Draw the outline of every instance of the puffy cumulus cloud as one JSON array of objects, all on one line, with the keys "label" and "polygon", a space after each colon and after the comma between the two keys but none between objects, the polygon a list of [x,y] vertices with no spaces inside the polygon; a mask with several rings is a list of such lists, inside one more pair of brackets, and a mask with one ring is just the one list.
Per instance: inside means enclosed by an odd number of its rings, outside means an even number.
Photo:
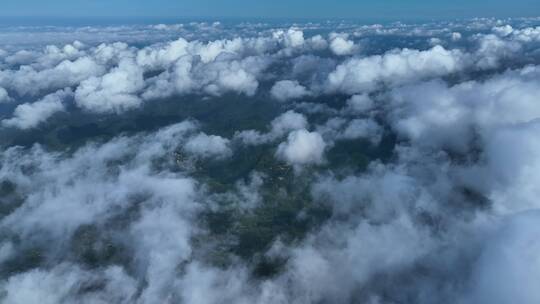
[{"label": "puffy cumulus cloud", "polygon": [[535,28],[528,27],[530,28],[526,28],[519,30],[515,30],[511,33],[516,40],[527,43],[534,42],[539,42],[540,40],[540,27],[533,27]]},{"label": "puffy cumulus cloud", "polygon": [[319,164],[323,163],[326,144],[320,134],[314,132],[310,132],[305,129],[301,129],[291,132],[289,135],[286,142],[281,143],[278,147],[276,152],[276,156],[290,164],[295,166],[300,165]]},{"label": "puffy cumulus cloud", "polygon": [[478,161],[460,168],[456,174],[460,179],[460,183],[477,191],[490,200],[493,211],[499,214],[509,214],[521,211],[536,209],[538,205],[535,198],[538,194],[538,188],[532,184],[539,178],[536,174],[538,145],[533,134],[537,131],[540,114],[535,98],[540,88],[537,83],[538,67],[528,67],[517,71],[509,71],[491,78],[483,82],[468,82],[449,87],[439,82],[431,82],[400,89],[394,91],[394,103],[389,119],[398,134],[411,141],[414,147],[449,151],[470,157],[472,153],[478,153]]},{"label": "puffy cumulus cloud", "polygon": [[4,88],[0,87],[0,103],[3,103],[11,101],[11,99],[8,93]]},{"label": "puffy cumulus cloud", "polygon": [[281,48],[276,53],[279,57],[284,58],[291,57],[301,53],[318,52],[326,50],[329,46],[329,41],[320,34],[315,35],[307,38],[304,32],[305,28],[292,27],[286,30],[282,29],[272,31],[272,41],[268,46],[277,45]]},{"label": "puffy cumulus cloud", "polygon": [[57,65],[63,61],[68,60],[72,61],[84,56],[87,55],[84,44],[79,41],[75,41],[61,47],[54,45],[47,45],[41,51],[33,50],[21,50],[5,58],[6,63],[12,66],[23,65],[29,65],[37,69],[50,69]]},{"label": "puffy cumulus cloud", "polygon": [[480,36],[479,40],[479,44],[478,48],[477,53],[480,58],[477,64],[480,68],[488,69],[497,67],[500,63],[500,61],[506,58],[511,58],[521,50],[522,46],[521,44],[515,41],[503,39],[496,35],[491,34]]},{"label": "puffy cumulus cloud", "polygon": [[511,34],[514,30],[512,26],[510,25],[503,25],[505,26],[501,26],[495,27],[491,30],[495,33],[500,36],[505,37]]},{"label": "puffy cumulus cloud", "polygon": [[286,47],[291,48],[296,48],[304,46],[305,40],[303,31],[300,30],[295,28],[291,28],[285,31],[281,30],[276,31],[273,33],[273,37],[278,40],[282,42]]},{"label": "puffy cumulus cloud", "polygon": [[[440,82],[430,82],[418,86],[399,89],[395,93],[396,107],[394,111],[392,120],[394,127],[398,134],[405,136],[416,144],[416,143],[427,146],[443,147],[452,148],[455,150],[463,150],[468,148],[472,138],[471,128],[468,117],[469,115],[468,108],[459,103],[454,95],[446,90],[446,85]],[[406,99],[411,104],[403,103]],[[412,114],[409,117],[407,113]]]},{"label": "puffy cumulus cloud", "polygon": [[99,64],[106,65],[109,69],[115,67],[122,59],[127,58],[133,58],[135,49],[130,47],[127,43],[121,42],[116,42],[108,44],[104,43],[100,44],[92,50],[92,55]]},{"label": "puffy cumulus cloud", "polygon": [[495,34],[501,37],[505,37],[519,42],[526,43],[536,42],[540,41],[540,27],[529,27],[518,29],[514,29],[511,25],[507,25],[503,26],[494,27],[492,30]]},{"label": "puffy cumulus cloud", "polygon": [[188,41],[183,38],[164,44],[157,44],[146,47],[138,51],[136,57],[137,63],[145,68],[156,69],[160,68],[165,69],[183,57],[199,57],[202,63],[206,64],[216,60],[220,56],[227,55],[237,59],[257,55],[262,55],[267,52],[276,50],[275,41],[267,37],[258,37],[256,38],[236,38],[229,40],[220,39],[204,43],[200,41]]},{"label": "puffy cumulus cloud", "polygon": [[351,59],[339,65],[333,72],[328,75],[327,84],[327,90],[332,91],[338,91],[352,94],[372,91],[379,88],[383,85],[393,85],[413,82],[425,78],[442,76],[459,71],[465,67],[467,59],[465,55],[459,50],[447,50],[440,46],[436,46],[431,49],[422,51],[407,49],[391,51],[383,55],[376,55],[368,57]]},{"label": "puffy cumulus cloud", "polygon": [[489,131],[487,135],[483,136],[485,143],[484,155],[486,162],[485,172],[480,171],[480,176],[485,174],[484,179],[490,182],[484,191],[489,194],[494,203],[494,209],[501,213],[517,212],[523,210],[537,209],[539,205],[536,198],[540,190],[532,184],[540,179],[537,171],[540,166],[540,161],[537,156],[540,149],[540,143],[534,135],[540,128],[540,122],[536,119],[531,122],[495,128]]},{"label": "puffy cumulus cloud", "polygon": [[34,96],[40,93],[61,89],[79,84],[82,81],[91,77],[100,75],[105,72],[105,68],[89,57],[85,56],[72,61],[68,60],[64,60],[54,67],[41,70],[27,65],[22,66],[17,70],[6,70],[0,71],[0,85],[7,89],[11,89],[21,96],[29,95]]},{"label": "puffy cumulus cloud", "polygon": [[356,113],[365,113],[371,111],[375,106],[374,101],[366,94],[362,94],[360,95],[354,95],[349,99],[347,101],[347,105],[349,110],[351,110]]},{"label": "puffy cumulus cloud", "polygon": [[22,50],[8,56],[5,58],[5,62],[10,65],[24,64],[28,64],[31,63],[38,58],[39,58],[39,54],[26,50]]},{"label": "puffy cumulus cloud", "polygon": [[244,144],[255,145],[267,143],[278,139],[291,131],[308,128],[308,122],[306,117],[302,114],[289,110],[274,119],[271,123],[269,132],[264,134],[258,131],[254,130],[240,131],[235,134],[235,138],[241,140]]},{"label": "puffy cumulus cloud", "polygon": [[537,223],[540,215],[537,210],[507,218],[504,223],[499,223],[498,228],[490,237],[478,260],[474,266],[470,287],[471,291],[465,298],[464,303],[509,303],[513,302],[526,303],[535,303],[540,300],[540,295],[535,287],[536,283],[540,280],[540,274],[538,270],[539,262],[536,257],[540,244],[536,236],[539,234]]},{"label": "puffy cumulus cloud", "polygon": [[20,129],[29,129],[34,128],[44,122],[56,113],[65,110],[64,101],[67,98],[72,96],[72,91],[69,89],[65,89],[46,96],[44,98],[32,103],[26,103],[18,105],[15,109],[12,118],[1,120],[3,127],[12,127]]},{"label": "puffy cumulus cloud", "polygon": [[170,42],[165,45],[161,46],[150,46],[143,49],[137,52],[136,62],[141,66],[146,67],[151,69],[162,68],[166,68],[173,63],[183,56],[188,55],[188,50],[189,42],[184,39],[180,38],[180,39]]},{"label": "puffy cumulus cloud", "polygon": [[300,85],[298,81],[283,80],[275,83],[270,92],[272,96],[276,99],[280,101],[284,101],[294,99],[298,99],[310,95],[310,93],[304,86]]},{"label": "puffy cumulus cloud", "polygon": [[279,137],[289,131],[302,129],[308,127],[308,122],[305,116],[296,112],[289,110],[275,119],[271,123],[271,133],[275,134]]},{"label": "puffy cumulus cloud", "polygon": [[528,52],[536,49],[540,40],[540,27],[528,27],[516,29],[509,25],[505,25],[492,28],[492,33],[486,34],[477,34],[472,37],[478,45],[475,55],[478,59],[477,66],[482,69],[487,69],[499,67],[504,61],[514,60],[523,56],[528,56]]},{"label": "puffy cumulus cloud", "polygon": [[[40,50],[21,50],[5,56],[13,58],[0,73],[0,86],[4,88],[15,98],[22,96],[37,96],[70,86],[76,93],[77,105],[84,109],[100,113],[123,112],[140,106],[142,101],[192,93],[216,96],[231,92],[252,96],[257,93],[261,81],[266,82],[275,79],[272,71],[281,69],[280,63],[292,61],[292,70],[286,81],[277,81],[269,92],[277,99],[295,99],[323,92],[341,92],[352,94],[372,91],[383,86],[407,83],[422,79],[448,75],[474,65],[481,69],[497,67],[500,61],[516,54],[524,43],[535,40],[536,28],[510,29],[504,36],[494,29],[492,34],[475,35],[478,46],[474,52],[468,53],[463,50],[448,50],[439,46],[423,51],[410,49],[392,50],[380,55],[352,59],[342,62],[339,56],[357,53],[358,45],[348,38],[353,34],[346,31],[338,34],[331,32],[326,40],[321,34],[306,38],[302,26],[278,30],[272,29],[255,36],[249,31],[223,38],[218,35],[192,40],[197,35],[186,35],[177,39],[164,42],[148,43],[143,47],[136,47],[124,42],[104,43],[96,46],[75,41],[64,45],[49,45]],[[334,56],[317,57],[316,53],[329,47]],[[107,84],[114,80],[119,85],[113,86]],[[114,29],[121,33],[122,29]]]},{"label": "puffy cumulus cloud", "polygon": [[357,47],[354,43],[353,41],[349,40],[348,39],[347,35],[343,35],[336,34],[332,35],[331,34],[330,46],[329,44],[330,49],[334,54],[339,56],[350,55],[354,53],[356,51]]},{"label": "puffy cumulus cloud", "polygon": [[467,82],[450,87],[439,81],[423,83],[394,90],[392,94],[394,103],[390,112],[390,119],[397,133],[405,136],[417,144],[430,146],[451,148],[457,151],[462,151],[471,146],[471,142],[475,137],[474,129],[483,133],[502,124],[513,124],[527,122],[540,117],[539,108],[535,99],[540,89],[536,81],[539,71],[538,67],[528,67],[517,71],[510,71],[492,78],[484,82]]},{"label": "puffy cumulus cloud", "polygon": [[[285,39],[287,47],[298,47],[298,35],[303,39],[302,31],[289,30],[282,38],[263,37],[255,38],[237,38],[229,40],[217,40],[206,42],[196,41],[188,41],[182,38],[168,43],[158,43],[139,49],[120,42],[88,47],[79,42],[65,45],[61,48],[53,45],[47,46],[43,52],[38,52],[22,50],[14,55],[25,59],[13,59],[9,65],[20,65],[18,69],[8,69],[0,71],[0,86],[21,96],[33,96],[71,86],[76,92],[77,105],[85,109],[99,113],[110,112],[121,112],[140,106],[143,99],[165,98],[175,94],[199,93],[217,95],[233,91],[250,96],[254,95],[259,85],[257,79],[271,61],[267,53],[280,50],[279,41]],[[145,80],[144,73],[158,75]]]},{"label": "puffy cumulus cloud", "polygon": [[205,134],[201,133],[188,140],[183,148],[187,152],[197,157],[213,157],[219,159],[227,158],[233,154],[229,146],[230,141],[226,139],[219,136]]},{"label": "puffy cumulus cloud", "polygon": [[443,41],[441,39],[437,38],[430,38],[429,40],[429,44],[433,46],[442,45],[443,43]]},{"label": "puffy cumulus cloud", "polygon": [[315,35],[308,40],[308,42],[314,50],[323,50],[327,48],[328,46],[328,41],[320,35]]},{"label": "puffy cumulus cloud", "polygon": [[200,64],[195,57],[182,57],[175,63],[171,70],[167,70],[149,81],[149,86],[142,95],[146,99],[150,99],[168,97],[175,94],[183,94],[203,92],[212,95],[217,96],[229,92],[235,92],[249,96],[253,96],[256,92],[259,85],[257,77],[269,65],[269,59],[265,57],[250,57],[240,60],[230,60],[229,56],[224,55],[207,64]]},{"label": "puffy cumulus cloud", "polygon": [[259,84],[257,79],[270,63],[270,59],[264,53],[272,48],[271,43],[268,39],[248,39],[238,38],[231,40],[217,40],[204,43],[197,41],[188,41],[181,38],[170,43],[149,46],[137,51],[135,62],[137,67],[143,71],[165,70],[156,76],[145,81],[146,88],[142,94],[143,99],[151,99],[168,97],[175,94],[204,93],[217,96],[231,91],[251,96],[255,94]]},{"label": "puffy cumulus cloud", "polygon": [[246,94],[248,96],[253,96],[258,88],[258,82],[255,75],[244,68],[243,64],[248,62],[238,62],[234,61],[229,63],[216,64],[210,67],[213,70],[210,70],[211,75],[215,77],[215,82],[209,84],[205,87],[205,91],[214,95],[221,95],[223,92],[232,91]]},{"label": "puffy cumulus cloud", "polygon": [[118,66],[106,74],[100,77],[92,77],[82,82],[75,92],[75,100],[77,105],[86,110],[100,113],[115,112],[122,112],[139,106],[142,102],[141,98],[136,94],[144,88],[143,70],[130,60],[122,60]]},{"label": "puffy cumulus cloud", "polygon": [[450,35],[451,40],[456,41],[458,41],[462,39],[462,34],[458,32],[452,32]]},{"label": "puffy cumulus cloud", "polygon": [[[131,278],[119,267],[112,266],[102,270],[97,273],[86,271],[74,265],[63,264],[54,268],[50,271],[40,270],[36,270],[11,277],[2,288],[6,295],[3,300],[7,303],[19,304],[36,302],[48,304],[76,302],[85,303],[106,303],[113,301],[120,303],[127,302],[136,295],[137,289],[136,281]],[[104,286],[101,290],[86,292],[84,291],[85,287],[98,286],[96,285]]]}]

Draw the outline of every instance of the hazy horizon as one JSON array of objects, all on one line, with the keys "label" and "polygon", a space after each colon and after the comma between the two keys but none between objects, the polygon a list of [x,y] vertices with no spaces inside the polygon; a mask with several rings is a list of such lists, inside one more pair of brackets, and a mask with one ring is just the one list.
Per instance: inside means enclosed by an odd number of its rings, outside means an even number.
[{"label": "hazy horizon", "polygon": [[81,0],[58,0],[51,3],[35,0],[6,0],[0,6],[0,16],[75,17],[96,17],[100,16],[119,17],[140,17],[187,18],[191,17],[202,18],[369,18],[383,19],[450,18],[494,17],[531,17],[540,13],[540,2],[531,0],[518,0],[510,2],[501,0],[490,1],[486,0],[473,1],[457,0],[450,2],[436,2],[425,0],[412,0],[405,3],[395,0],[372,1],[368,0],[357,1],[349,0],[337,0],[330,3],[320,0],[300,0],[290,1],[280,0],[269,2],[260,1],[234,0],[226,2],[215,0],[190,0],[186,1],[160,0],[150,3],[141,0],[129,1],[125,0],[112,2],[104,0],[85,1]]}]

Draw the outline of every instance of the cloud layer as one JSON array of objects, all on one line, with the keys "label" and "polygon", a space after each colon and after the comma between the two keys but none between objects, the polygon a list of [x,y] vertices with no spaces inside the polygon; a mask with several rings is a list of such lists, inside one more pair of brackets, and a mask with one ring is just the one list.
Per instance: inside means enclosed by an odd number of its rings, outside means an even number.
[{"label": "cloud layer", "polygon": [[347,21],[291,23],[199,22],[180,24],[32,28],[0,27],[0,37],[8,41],[0,55],[0,302],[11,303],[374,303],[538,303],[540,274],[537,269],[540,180],[540,52],[539,19],[474,19],[460,22],[402,23],[363,25]]}]

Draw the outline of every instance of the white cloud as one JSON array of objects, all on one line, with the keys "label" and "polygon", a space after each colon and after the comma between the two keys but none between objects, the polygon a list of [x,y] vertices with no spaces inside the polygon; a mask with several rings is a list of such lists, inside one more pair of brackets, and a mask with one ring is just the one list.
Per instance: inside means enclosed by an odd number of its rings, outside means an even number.
[{"label": "white cloud", "polygon": [[303,31],[293,28],[291,28],[286,31],[280,30],[273,33],[273,37],[276,39],[281,40],[285,46],[285,47],[296,48],[303,46],[305,41]]},{"label": "white cloud", "polygon": [[[379,274],[399,272],[420,260],[432,246],[428,234],[415,228],[411,219],[403,217],[392,221],[384,225],[374,225],[364,222],[352,227],[337,225],[333,227],[325,227],[303,246],[292,249],[289,259],[288,271],[281,277],[283,286],[287,286],[290,281],[294,282],[294,299],[302,303],[324,302],[329,300],[346,303],[354,300],[355,290],[358,286],[368,286],[367,282]],[[364,296],[370,293],[366,292]]]},{"label": "white cloud", "polygon": [[477,55],[479,58],[477,65],[481,68],[486,69],[493,68],[497,67],[502,59],[509,58],[520,51],[522,47],[518,42],[506,40],[492,34],[487,35],[482,35],[478,40],[479,47],[478,45]]},{"label": "white cloud", "polygon": [[219,95],[227,91],[234,91],[245,94],[249,96],[253,96],[258,88],[258,82],[255,76],[244,68],[241,63],[233,61],[229,63],[217,64],[211,67],[213,69],[212,73],[217,76],[215,83],[210,83],[205,87],[205,91],[214,95]]},{"label": "white cloud", "polygon": [[232,155],[232,151],[229,147],[229,140],[226,139],[219,136],[212,135],[208,135],[201,133],[196,136],[188,140],[183,148],[187,152],[197,157],[207,158],[212,157],[219,159],[230,157]]},{"label": "white cloud", "polygon": [[312,37],[308,40],[308,42],[314,50],[323,50],[327,48],[328,46],[328,42],[320,35],[316,35]]},{"label": "white cloud", "polygon": [[383,130],[381,126],[372,119],[355,119],[350,122],[344,130],[340,137],[342,138],[349,139],[363,138],[368,139],[374,144],[378,144],[382,137]]},{"label": "white cloud", "polygon": [[84,109],[91,111],[100,113],[115,112],[120,112],[138,107],[143,101],[136,95],[144,88],[143,71],[132,61],[123,59],[117,67],[101,77],[94,77],[82,82],[75,92],[75,100],[77,105]]},{"label": "white cloud", "polygon": [[0,87],[0,103],[3,103],[11,101],[11,99],[8,93],[4,88]]},{"label": "white cloud", "polygon": [[452,32],[450,36],[451,36],[452,41],[458,41],[462,39],[462,34],[458,32]]},{"label": "white cloud", "polygon": [[324,160],[324,153],[326,145],[320,134],[314,132],[310,132],[304,129],[300,129],[292,132],[289,135],[286,142],[280,144],[276,152],[276,156],[281,159],[292,165],[322,164]]},{"label": "white cloud", "polygon": [[530,27],[522,29],[512,31],[512,38],[523,43],[530,43],[539,42],[540,40],[540,27],[536,26],[538,27]]},{"label": "white cloud", "polygon": [[537,236],[540,232],[537,225],[539,218],[539,212],[535,211],[515,216],[506,220],[491,237],[488,241],[473,269],[472,279],[470,285],[471,292],[466,297],[464,303],[491,303],[495,304],[512,303],[537,303],[540,299],[540,293],[536,287],[540,279],[539,264],[537,257],[540,247]]},{"label": "white cloud", "polygon": [[443,41],[439,38],[437,38],[433,37],[435,38],[430,38],[429,40],[429,44],[433,46],[442,45],[443,43]]},{"label": "white cloud", "polygon": [[[95,222],[99,218],[104,221],[107,216],[114,216],[114,212],[109,214],[110,208],[121,210],[129,206],[135,197],[146,197],[145,206],[152,209],[159,202],[186,202],[182,206],[188,209],[193,206],[191,198],[195,190],[193,181],[180,175],[163,172],[156,175],[148,166],[154,159],[169,155],[173,155],[178,146],[187,140],[194,127],[191,122],[183,122],[160,130],[152,134],[129,137],[118,137],[100,145],[91,143],[77,150],[71,155],[48,153],[41,146],[37,145],[27,150],[15,147],[3,151],[1,157],[0,180],[10,180],[16,183],[18,189],[27,195],[23,206],[0,221],[1,227],[10,227],[10,231],[29,241],[39,242],[51,238],[58,242],[59,247],[67,240],[78,227]],[[32,166],[35,170],[25,171],[25,166]],[[113,173],[109,170],[114,163],[116,167]],[[120,169],[122,162],[127,166]],[[102,189],[97,194],[94,189]]]},{"label": "white cloud", "polygon": [[347,102],[348,108],[356,113],[365,113],[371,111],[374,107],[375,106],[373,100],[366,94],[363,94],[359,95],[355,95],[350,98]]},{"label": "white cloud", "polygon": [[355,52],[356,48],[354,42],[343,37],[339,36],[333,38],[330,43],[330,48],[333,53],[339,56],[349,55]]},{"label": "white cloud", "polygon": [[66,89],[46,96],[42,99],[32,103],[26,103],[18,105],[15,109],[12,118],[2,120],[2,125],[6,127],[12,127],[22,129],[29,129],[34,128],[44,122],[57,112],[64,111],[65,108],[63,102],[64,100],[72,95],[71,90]]},{"label": "white cloud", "polygon": [[142,49],[137,52],[136,60],[138,65],[145,67],[154,68],[166,68],[177,60],[181,57],[188,54],[188,50],[189,42],[181,38],[161,47],[149,47]]},{"label": "white cloud", "polygon": [[509,25],[504,25],[506,26],[502,26],[494,27],[492,30],[493,32],[500,36],[504,37],[509,35],[514,31],[513,27]]},{"label": "white cloud", "polygon": [[303,115],[293,111],[289,110],[278,117],[271,122],[271,133],[277,136],[281,136],[285,134],[290,131],[302,129],[307,127],[308,123],[307,118]]},{"label": "white cloud", "polygon": [[298,99],[310,95],[310,93],[304,86],[300,85],[298,81],[283,80],[275,83],[271,90],[271,95],[276,99],[280,101],[285,101],[293,99]]},{"label": "white cloud", "polygon": [[393,85],[407,83],[431,77],[436,77],[446,75],[461,70],[465,65],[465,56],[460,50],[447,50],[440,46],[437,46],[425,51],[420,51],[407,49],[392,51],[382,55],[376,55],[364,58],[355,58],[347,61],[336,68],[333,72],[328,75],[327,84],[327,90],[332,91],[338,91],[352,94],[372,91],[378,88],[382,85]]},{"label": "white cloud", "polygon": [[518,71],[511,71],[494,77],[482,83],[476,82],[467,82],[449,88],[442,82],[429,82],[394,90],[392,94],[394,103],[390,119],[397,133],[405,136],[419,145],[424,145],[451,148],[455,150],[463,151],[469,147],[474,136],[473,130],[486,131],[500,124],[511,124],[527,122],[540,117],[540,109],[535,96],[540,93],[540,89],[535,80],[540,70],[536,67],[529,67]]},{"label": "white cloud", "polygon": [[73,61],[65,60],[54,67],[49,69],[37,70],[30,66],[21,66],[19,70],[13,71],[14,70],[0,71],[0,85],[8,89],[13,89],[20,95],[28,95],[35,96],[42,92],[52,91],[75,85],[84,80],[90,77],[101,75],[104,71],[103,66],[99,65],[92,59],[88,57],[82,57]]},{"label": "white cloud", "polygon": [[235,138],[240,139],[244,144],[255,145],[267,143],[275,140],[294,130],[304,129],[308,127],[308,122],[305,116],[296,112],[289,110],[273,120],[270,125],[270,130],[268,133],[262,134],[260,132],[253,130],[242,131],[235,134]]},{"label": "white cloud", "polygon": [[487,167],[485,171],[476,172],[483,176],[484,181],[489,181],[490,187],[484,191],[489,194],[494,203],[494,209],[501,214],[513,213],[521,211],[538,209],[540,205],[536,197],[540,194],[540,190],[536,185],[540,179],[540,160],[537,155],[540,151],[540,142],[535,136],[540,130],[540,124],[537,119],[532,122],[491,129],[485,136],[485,144],[484,153]]},{"label": "white cloud", "polygon": [[[225,135],[236,132],[233,140],[200,132],[197,122],[190,120],[154,131],[139,131],[91,143],[82,135],[82,147],[68,146],[66,150],[47,145],[56,133],[35,133],[46,138],[44,146],[6,147],[0,150],[0,196],[0,226],[0,267],[29,267],[0,273],[0,302],[163,303],[173,302],[204,303],[429,303],[538,302],[536,258],[539,248],[535,240],[540,178],[539,67],[519,65],[537,61],[538,19],[519,19],[504,27],[506,20],[478,19],[463,22],[416,24],[400,23],[360,26],[348,21],[298,23],[293,27],[262,23],[231,23],[194,22],[186,25],[76,27],[67,29],[63,27],[0,30],[1,41],[46,40],[56,33],[54,46],[6,44],[6,52],[0,51],[0,85],[14,102],[39,101],[21,105],[9,121],[38,126],[57,110],[79,107],[95,112],[80,123],[101,121],[103,113],[120,113],[158,98],[187,94],[203,103],[218,101],[224,112],[231,110],[226,100],[208,100],[204,97],[235,93],[248,100],[261,88],[275,87],[269,93],[294,99],[325,93],[304,103],[268,103],[255,110],[265,122],[273,111],[283,112],[260,130],[223,130]],[[471,39],[459,39],[459,51],[436,47],[426,50],[398,49],[378,55],[345,59],[325,50],[339,37],[346,42],[334,49],[347,49],[353,40],[376,35],[384,44],[365,39],[366,49],[391,48],[397,42],[416,41],[422,45],[432,36],[456,41],[458,30]],[[248,227],[251,236],[275,241],[246,259],[234,253],[245,237],[237,232]],[[69,87],[80,97],[72,106],[61,98],[55,103],[52,92]],[[266,260],[283,263],[271,277],[254,274]],[[343,142],[339,140],[363,138],[377,144],[385,133],[397,139],[375,149],[359,141]],[[208,230],[207,214],[231,224],[231,229]],[[240,151],[249,153],[247,171],[236,169],[238,159],[225,159]],[[209,175],[196,165],[212,159],[223,160]],[[289,167],[266,159],[272,156],[291,165],[299,175],[287,176]],[[237,180],[221,180],[222,169],[241,175]],[[308,33],[325,33],[331,29],[345,32],[338,35],[308,37]],[[79,36],[85,43],[58,43]],[[275,94],[281,79],[288,79],[281,93]],[[290,231],[289,220],[305,228]],[[7,136],[17,136],[17,130],[3,130]],[[135,118],[128,113],[121,117],[130,123]],[[18,105],[2,104],[7,110]],[[98,45],[103,41],[124,41]]]},{"label": "white cloud", "polygon": [[[44,270],[36,270],[12,276],[1,289],[7,294],[3,300],[7,303],[13,304],[36,303],[50,304],[75,302],[88,303],[105,303],[109,301],[120,302],[125,302],[132,298],[135,294],[137,289],[135,281],[129,277],[121,268],[113,266],[100,270],[98,274],[83,270],[76,266],[64,264],[54,268],[50,271]],[[89,292],[83,292],[84,286],[91,286],[97,284],[103,284],[103,289]]]},{"label": "white cloud", "polygon": [[196,59],[192,57],[185,56],[180,58],[173,66],[171,71],[166,71],[155,78],[151,79],[149,88],[144,92],[143,97],[147,99],[167,97],[176,94],[186,94],[200,91],[211,95],[218,96],[228,92],[234,92],[251,96],[255,94],[259,85],[257,77],[266,67],[269,63],[267,59],[263,57],[248,57],[242,60],[231,60],[226,56],[219,57],[214,61],[204,64],[198,63]]}]

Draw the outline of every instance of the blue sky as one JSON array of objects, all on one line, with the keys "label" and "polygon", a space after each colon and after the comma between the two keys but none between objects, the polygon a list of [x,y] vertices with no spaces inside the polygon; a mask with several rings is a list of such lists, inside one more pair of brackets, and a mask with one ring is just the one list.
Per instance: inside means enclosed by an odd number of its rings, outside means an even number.
[{"label": "blue sky", "polygon": [[0,16],[61,16],[65,17],[82,16],[96,17],[100,16],[153,17],[285,17],[307,18],[318,17],[326,18],[330,17],[380,19],[419,18],[455,18],[479,16],[495,16],[500,17],[531,16],[540,15],[540,0],[534,0],[426,0],[335,0],[331,1],[315,0],[273,0],[269,1],[255,0],[157,0],[151,1],[129,0],[3,0],[0,3]]}]

